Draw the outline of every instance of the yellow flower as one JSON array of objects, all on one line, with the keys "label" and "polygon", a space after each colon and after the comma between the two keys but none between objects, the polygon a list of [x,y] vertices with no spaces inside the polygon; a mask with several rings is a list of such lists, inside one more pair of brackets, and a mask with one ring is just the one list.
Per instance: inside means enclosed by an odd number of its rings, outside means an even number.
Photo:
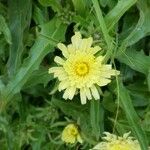
[{"label": "yellow flower", "polygon": [[78,128],[75,124],[70,124],[66,126],[63,131],[62,134],[61,138],[63,142],[64,141],[66,143],[68,143],[73,144],[77,141],[81,143],[83,142],[80,135]]},{"label": "yellow flower", "polygon": [[134,138],[129,136],[130,132],[124,134],[123,137],[117,136],[113,134],[111,134],[107,132],[105,132],[106,135],[107,136],[102,138],[106,141],[101,142],[98,144],[92,149],[90,150],[141,150],[139,142],[136,140],[134,140]]},{"label": "yellow flower", "polygon": [[95,54],[102,49],[99,46],[91,47],[93,40],[91,37],[89,38],[82,39],[80,32],[75,32],[75,35],[71,38],[72,44],[70,44],[66,47],[64,44],[60,43],[59,42],[58,47],[62,52],[64,58],[63,58],[56,56],[54,60],[58,65],[57,67],[53,67],[49,69],[49,73],[54,73],[54,77],[57,77],[60,82],[59,85],[58,90],[60,91],[65,90],[63,97],[64,99],[68,99],[72,100],[75,94],[79,91],[80,93],[81,102],[82,104],[86,104],[86,99],[92,100],[92,95],[96,101],[97,100],[101,97],[100,96],[98,90],[99,86],[104,86],[111,82],[111,76],[118,75],[120,71],[113,70],[111,64],[103,64],[102,62],[104,58],[104,56],[96,56]]}]

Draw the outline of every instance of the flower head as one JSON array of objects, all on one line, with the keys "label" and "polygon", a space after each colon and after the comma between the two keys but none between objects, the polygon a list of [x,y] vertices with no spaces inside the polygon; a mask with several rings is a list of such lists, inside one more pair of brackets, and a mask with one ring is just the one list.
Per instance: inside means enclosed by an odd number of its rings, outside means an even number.
[{"label": "flower head", "polygon": [[117,136],[113,134],[111,134],[107,132],[105,132],[105,134],[106,136],[102,138],[106,141],[101,142],[95,146],[92,150],[141,150],[139,142],[136,140],[134,140],[134,138],[129,136],[130,132],[124,134],[123,137]]},{"label": "flower head", "polygon": [[93,95],[95,100],[99,99],[100,97],[98,90],[99,85],[100,86],[104,86],[111,82],[111,76],[113,76],[119,74],[119,72],[115,70],[113,70],[111,65],[109,64],[103,64],[102,62],[104,58],[104,56],[96,56],[95,54],[102,49],[98,46],[92,47],[93,40],[91,37],[89,38],[82,39],[80,32],[75,32],[75,35],[71,38],[72,44],[71,44],[67,46],[61,43],[58,44],[58,48],[62,51],[64,58],[63,58],[56,56],[54,60],[58,65],[57,67],[53,67],[49,69],[49,73],[54,73],[54,77],[57,77],[60,82],[59,85],[58,90],[60,91],[65,90],[63,97],[65,99],[73,99],[74,96],[77,91],[81,92],[80,93],[81,103],[85,105],[87,99],[91,100]]},{"label": "flower head", "polygon": [[63,142],[64,141],[66,143],[68,143],[73,144],[77,141],[81,143],[82,143],[82,141],[78,128],[75,124],[70,124],[66,126],[63,131],[62,134],[61,138]]}]

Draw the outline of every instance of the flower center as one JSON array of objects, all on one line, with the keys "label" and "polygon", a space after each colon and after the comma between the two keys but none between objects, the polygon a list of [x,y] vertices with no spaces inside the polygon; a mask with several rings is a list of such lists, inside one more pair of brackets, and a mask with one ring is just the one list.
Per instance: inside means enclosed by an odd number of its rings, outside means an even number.
[{"label": "flower center", "polygon": [[78,76],[85,76],[89,71],[89,65],[88,67],[87,63],[83,62],[79,63],[77,63],[75,67],[75,71]]},{"label": "flower center", "polygon": [[130,149],[128,145],[127,144],[121,145],[121,143],[119,144],[111,145],[110,150],[129,150]]},{"label": "flower center", "polygon": [[70,131],[71,135],[75,135],[74,136],[78,134],[78,131],[75,129],[71,129]]}]

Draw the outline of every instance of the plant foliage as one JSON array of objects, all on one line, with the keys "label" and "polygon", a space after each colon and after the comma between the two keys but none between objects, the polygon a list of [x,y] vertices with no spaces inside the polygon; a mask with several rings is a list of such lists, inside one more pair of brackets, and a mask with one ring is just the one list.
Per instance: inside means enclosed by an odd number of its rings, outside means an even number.
[{"label": "plant foliage", "polygon": [[[55,0],[0,0],[0,149],[3,150],[61,150],[73,150],[81,149],[86,150],[91,148],[100,141],[104,131],[113,132],[120,135],[132,130],[132,135],[139,140],[142,150],[146,150],[150,144],[150,16],[150,0]],[[100,46],[106,56],[104,61],[112,63],[115,68],[121,72],[120,76],[113,79],[111,83],[107,86],[102,88],[101,95],[101,99],[98,101],[91,100],[85,105],[81,105],[78,94],[72,101],[65,101],[62,97],[62,93],[57,91],[58,81],[53,79],[52,75],[48,74],[48,68],[55,65],[53,61],[55,56],[61,54],[57,47],[58,42],[70,43],[70,39],[75,31],[80,31],[84,37],[92,36],[95,44]],[[61,134],[64,127],[71,122],[78,124],[83,140],[83,144],[76,143],[72,145],[67,145],[61,141]]]}]

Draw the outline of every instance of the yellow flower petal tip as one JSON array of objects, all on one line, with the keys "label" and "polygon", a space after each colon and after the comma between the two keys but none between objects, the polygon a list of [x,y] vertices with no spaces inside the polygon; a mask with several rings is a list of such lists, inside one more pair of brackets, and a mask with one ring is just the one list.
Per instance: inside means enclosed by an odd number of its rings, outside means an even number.
[{"label": "yellow flower petal tip", "polygon": [[141,150],[139,142],[133,138],[134,137],[129,136],[130,132],[129,133],[125,133],[122,137],[114,135],[115,134],[111,134],[107,132],[105,132],[105,135],[107,136],[103,137],[103,141],[98,144],[92,149],[90,150]]},{"label": "yellow flower petal tip", "polygon": [[103,64],[102,62],[104,58],[104,56],[96,56],[95,54],[101,50],[102,49],[98,46],[92,47],[93,39],[92,37],[82,39],[81,33],[79,32],[75,32],[75,34],[71,39],[72,43],[67,46],[61,43],[58,43],[58,47],[62,52],[64,58],[63,58],[56,56],[54,60],[57,64],[58,65],[57,67],[53,67],[49,69],[49,73],[53,73],[54,75],[60,82],[58,87],[59,91],[65,90],[64,93],[63,98],[72,100],[75,94],[78,92],[80,93],[81,104],[86,104],[87,99],[89,100],[93,98],[96,100],[100,98],[98,87],[104,86],[111,82],[111,76],[114,76],[119,75],[119,71],[112,69],[112,68],[111,64]]},{"label": "yellow flower petal tip", "polygon": [[62,140],[63,141],[68,144],[73,144],[77,142],[82,143],[83,141],[80,135],[77,125],[73,124],[70,124],[66,126],[63,131],[62,134],[61,138]]}]

